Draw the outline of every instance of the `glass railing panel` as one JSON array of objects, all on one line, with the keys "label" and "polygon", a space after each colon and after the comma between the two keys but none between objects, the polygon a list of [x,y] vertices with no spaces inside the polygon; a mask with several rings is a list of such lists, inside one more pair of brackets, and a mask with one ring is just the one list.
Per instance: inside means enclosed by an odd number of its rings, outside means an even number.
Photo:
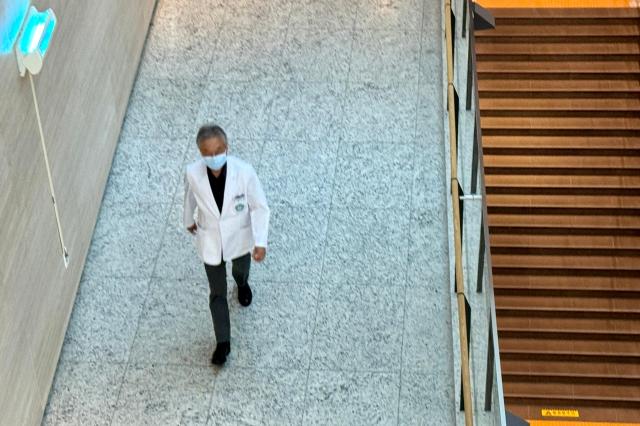
[{"label": "glass railing panel", "polygon": [[[460,330],[466,333],[469,341],[468,368],[472,407],[463,407],[472,413],[470,421],[461,410],[457,416],[458,424],[506,425],[495,317],[495,304],[492,284],[486,215],[486,205],[482,167],[481,141],[473,51],[474,41],[473,15],[475,8],[474,3],[463,0],[453,0],[451,4],[451,29],[452,53],[450,58],[445,56],[446,72],[451,70],[454,93],[453,102],[447,102],[447,113],[455,117],[452,126],[446,117],[447,127],[448,153],[455,152],[456,162],[449,165],[448,174],[450,185],[457,187],[458,194],[453,194],[449,202],[451,223],[450,230],[450,245],[454,251],[456,237],[460,239],[461,251],[459,260],[464,290],[465,315],[460,315],[459,305],[460,297],[456,294],[455,279],[455,264],[452,269],[452,293],[454,349],[455,356],[454,363],[459,407],[464,399],[463,384],[464,368],[461,347]],[[447,3],[445,3],[443,19],[449,19]],[[464,316],[468,316],[467,325],[459,326]],[[454,208],[454,196],[458,196],[458,209]],[[453,133],[457,133],[457,138],[448,138]],[[454,225],[459,219],[459,226]]]}]

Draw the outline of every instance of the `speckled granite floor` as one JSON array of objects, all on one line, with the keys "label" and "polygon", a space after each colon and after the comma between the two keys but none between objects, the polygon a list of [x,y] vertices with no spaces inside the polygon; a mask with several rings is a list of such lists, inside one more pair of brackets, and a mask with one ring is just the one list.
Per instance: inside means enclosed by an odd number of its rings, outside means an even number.
[{"label": "speckled granite floor", "polygon": [[[440,0],[160,0],[127,114],[43,423],[47,425],[194,424],[453,425],[454,405],[442,113]],[[222,371],[208,365],[214,345],[204,270],[181,223],[182,173],[185,164],[198,156],[193,136],[201,122],[218,121],[229,131],[231,151],[255,164],[273,209],[268,260],[252,268],[253,305],[240,309],[231,285],[232,354]]]}]

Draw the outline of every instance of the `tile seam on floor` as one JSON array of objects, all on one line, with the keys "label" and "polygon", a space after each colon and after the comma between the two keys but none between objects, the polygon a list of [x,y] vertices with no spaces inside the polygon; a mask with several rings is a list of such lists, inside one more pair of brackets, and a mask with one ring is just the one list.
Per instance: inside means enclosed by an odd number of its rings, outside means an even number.
[{"label": "tile seam on floor", "polygon": [[[315,346],[315,337],[318,320],[318,314],[321,302],[322,286],[327,249],[333,202],[333,198],[335,191],[335,177],[338,169],[334,166],[331,187],[331,193],[329,205],[327,212],[327,221],[325,231],[324,240],[322,246],[322,261],[319,274],[319,279],[317,284],[315,308],[314,311],[313,326],[310,335],[311,343],[309,351],[307,374],[305,382],[303,402],[304,406],[302,411],[301,424],[303,426],[307,408],[308,386],[313,363],[313,357]],[[336,152],[337,157],[340,152],[341,145],[338,145]]]},{"label": "tile seam on floor", "polygon": [[[264,80],[270,83],[273,97],[272,103],[267,114],[267,122],[263,130],[263,138],[266,140],[270,133],[272,123],[275,122],[274,118],[275,112],[275,102],[284,91],[287,84],[298,84],[294,81],[290,81],[288,78],[281,76],[277,76],[272,79],[268,77]],[[287,24],[278,49],[279,51],[276,59],[282,65],[286,62],[286,46],[288,41],[290,21],[293,8],[293,0],[288,1],[289,7],[289,12],[287,18]],[[288,118],[292,104],[287,103],[286,116]],[[274,142],[279,143],[281,142],[280,138],[273,138]],[[275,134],[280,132],[274,132]]]},{"label": "tile seam on floor", "polygon": [[[226,26],[227,22],[227,15],[229,12],[229,7],[224,7],[223,15],[220,26],[217,30],[216,38],[214,43],[212,43],[213,47],[211,50],[210,55],[208,59],[209,63],[208,64],[207,71],[205,74],[205,81],[202,86],[207,85],[211,82],[210,78],[214,61],[213,61],[215,53],[218,49],[217,49],[220,42],[221,35],[223,30]],[[198,113],[199,115],[202,108],[202,105],[206,98],[202,99],[198,107]]]},{"label": "tile seam on floor", "polygon": [[412,169],[413,172],[411,182],[411,192],[410,209],[411,211],[407,226],[407,247],[405,276],[404,291],[403,318],[402,325],[399,380],[398,385],[398,396],[396,424],[400,425],[401,411],[404,358],[404,341],[406,325],[408,281],[411,251],[412,231],[411,233],[412,216],[414,208],[414,199],[415,185],[413,177],[415,173],[416,163],[416,151],[418,146],[417,137],[418,122],[420,110],[420,89],[422,78],[422,74],[421,70],[423,61],[423,39],[424,23],[425,3],[423,0],[422,7],[420,30],[418,34],[420,42],[420,51],[418,59],[418,69],[417,84],[418,88],[416,96],[416,108],[414,122],[414,127]]},{"label": "tile seam on floor", "polygon": [[[122,380],[118,390],[109,425],[112,425],[118,410],[121,395],[127,379],[127,375],[130,369],[132,352],[140,327],[141,322],[150,296],[152,282],[160,255],[164,246],[172,208],[167,209],[164,225],[162,237],[156,249],[157,250],[153,265],[148,281],[146,292],[140,313],[138,316],[136,323],[136,329],[134,336],[128,349],[128,353],[127,360]],[[179,184],[175,186],[172,199],[175,199]],[[187,147],[185,145],[183,156],[183,161],[188,151]],[[171,206],[173,208],[173,202]]]},{"label": "tile seam on floor", "polygon": [[[305,383],[303,401],[303,405],[300,416],[300,424],[304,424],[304,417],[306,412],[307,392],[307,388],[312,360],[313,348],[313,336],[315,332],[315,327],[317,320],[318,309],[320,301],[320,290],[321,286],[318,283],[316,292],[315,311],[313,321],[313,328],[310,333],[311,345],[307,359],[308,365],[307,373]],[[280,49],[279,60],[283,63],[285,62],[286,44],[288,40],[291,23],[291,16],[293,12],[293,0],[289,0],[289,14],[287,18],[287,25]],[[324,266],[324,261],[326,250],[326,240],[328,232],[328,224],[325,233],[325,243],[323,244],[322,263]],[[268,115],[272,118],[274,113],[275,113],[273,105],[272,105]],[[286,79],[283,83],[282,79],[277,87],[280,88],[287,84]],[[268,131],[270,124],[266,124],[264,134],[268,136],[269,132]],[[289,103],[287,111],[287,117],[291,107]],[[333,182],[332,184],[331,200],[333,197]],[[329,205],[331,207],[331,201]],[[327,222],[328,223],[329,219],[328,217]]]},{"label": "tile seam on floor", "polygon": [[[323,255],[322,264],[320,270],[320,282],[317,290],[315,315],[313,328],[311,332],[311,344],[309,356],[309,366],[307,372],[307,376],[305,381],[301,425],[304,425],[304,421],[308,410],[309,382],[310,376],[312,369],[314,349],[315,349],[315,341],[314,337],[316,333],[319,309],[321,301],[322,278],[324,274],[331,219],[332,213],[334,209],[333,204],[333,200],[335,192],[336,176],[338,172],[336,164],[334,168],[331,187],[331,196],[327,216],[327,222],[323,247]],[[356,7],[354,13],[351,31],[350,45],[348,59],[349,62],[345,82],[343,97],[338,103],[340,110],[340,119],[341,121],[340,128],[343,129],[345,116],[344,111],[344,102],[349,90],[349,78],[351,70],[351,63],[353,55],[353,49],[358,8]],[[336,158],[339,158],[340,154],[344,147],[343,132],[341,129],[341,134],[338,145],[336,149]]]},{"label": "tile seam on floor", "polygon": [[[351,282],[342,284],[335,283],[325,284],[327,286],[331,286],[345,288],[355,288],[359,287],[370,288],[376,288],[383,287],[392,288],[401,287],[405,284],[397,284],[381,283],[376,281],[373,283],[355,283]],[[309,281],[299,280],[297,281],[289,279],[277,280],[271,279],[269,280],[261,280],[260,282],[268,285],[277,284],[293,284],[298,285],[307,284],[315,286],[322,284],[322,280],[314,281]],[[205,277],[169,277],[165,278],[157,276],[151,278],[164,282],[173,281],[196,281],[201,280]],[[233,284],[232,278],[228,278],[227,284]],[[425,286],[421,284],[415,285],[421,289]],[[257,288],[259,288],[260,284],[257,284]],[[106,277],[110,279],[114,277]]]},{"label": "tile seam on floor", "polygon": [[[308,371],[315,372],[360,373],[382,374],[393,373],[399,373],[399,367],[379,369],[359,369],[347,368],[343,369],[329,368],[319,368],[303,366],[301,367],[281,366],[259,365],[251,365],[234,362],[234,366],[247,371],[294,371],[303,373]],[[179,367],[198,368],[207,369],[217,373],[223,370],[213,366],[209,363],[198,364],[192,363],[168,362],[140,361],[131,361],[129,366],[142,367],[173,367],[171,366]],[[72,362],[66,361],[65,364],[85,364],[90,365],[102,362],[85,361],[79,362]],[[407,369],[407,371],[416,372],[423,372],[430,371],[423,368],[416,368],[414,369]],[[125,362],[103,362],[101,364],[119,365],[125,365]]]}]

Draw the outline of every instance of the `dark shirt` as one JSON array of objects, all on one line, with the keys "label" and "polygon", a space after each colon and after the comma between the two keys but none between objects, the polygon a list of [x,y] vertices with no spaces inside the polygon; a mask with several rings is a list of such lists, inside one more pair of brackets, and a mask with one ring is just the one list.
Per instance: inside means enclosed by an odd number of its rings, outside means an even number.
[{"label": "dark shirt", "polygon": [[212,171],[207,167],[207,173],[211,189],[216,203],[218,207],[219,212],[222,211],[224,195],[226,179],[226,163],[222,168],[220,173],[218,177],[214,176]]}]

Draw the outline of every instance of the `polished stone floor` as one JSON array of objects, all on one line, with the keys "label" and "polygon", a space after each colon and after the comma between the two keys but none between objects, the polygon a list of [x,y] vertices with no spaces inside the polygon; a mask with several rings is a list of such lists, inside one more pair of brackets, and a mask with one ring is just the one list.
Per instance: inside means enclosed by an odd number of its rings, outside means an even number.
[{"label": "polished stone floor", "polygon": [[[171,425],[175,424],[256,425],[449,425],[455,423],[448,251],[443,126],[440,0],[159,0],[125,120],[43,423],[47,425]],[[215,344],[208,306],[208,286],[189,234],[181,227],[183,167],[198,156],[194,136],[200,123],[218,121],[229,133],[230,151],[254,164],[273,208],[267,261],[252,266],[253,305],[240,308],[233,285],[229,285],[233,351],[224,369],[213,368],[208,362]]]}]

